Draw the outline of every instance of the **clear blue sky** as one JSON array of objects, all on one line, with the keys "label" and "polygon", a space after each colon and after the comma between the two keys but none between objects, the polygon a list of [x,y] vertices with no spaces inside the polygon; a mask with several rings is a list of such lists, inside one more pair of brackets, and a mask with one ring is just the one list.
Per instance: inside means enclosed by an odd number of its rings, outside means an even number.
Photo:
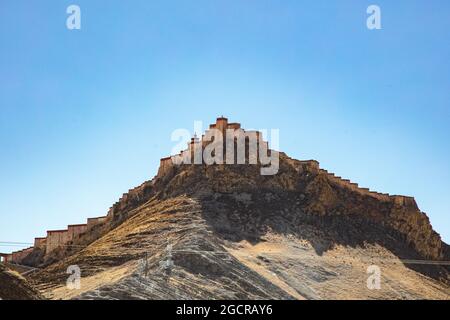
[{"label": "clear blue sky", "polygon": [[[122,193],[155,176],[160,158],[169,154],[174,144],[169,137],[175,128],[192,128],[194,119],[209,123],[222,114],[248,128],[280,128],[280,149],[292,157],[318,160],[323,168],[377,191],[414,196],[422,210],[428,214],[435,229],[450,243],[450,88],[450,1],[392,1],[338,0],[306,1],[291,0],[99,1],[45,1],[1,0],[0,8],[0,241],[30,242],[50,229],[64,228],[67,224],[83,223],[87,217],[103,215]],[[82,30],[72,32],[66,28],[66,7],[74,2],[82,8]],[[382,9],[382,30],[369,31],[366,27],[366,7],[374,2]],[[0,252],[14,248],[1,247]]]}]

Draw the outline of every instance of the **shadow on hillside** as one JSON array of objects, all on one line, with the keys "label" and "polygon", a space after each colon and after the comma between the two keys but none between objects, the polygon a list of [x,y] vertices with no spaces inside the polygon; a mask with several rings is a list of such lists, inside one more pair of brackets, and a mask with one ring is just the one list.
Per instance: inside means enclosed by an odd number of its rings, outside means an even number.
[{"label": "shadow on hillside", "polygon": [[[224,239],[236,242],[244,240],[254,244],[264,241],[264,236],[268,231],[285,236],[291,235],[309,242],[313,247],[317,255],[321,256],[327,251],[333,249],[337,244],[354,248],[363,248],[368,245],[380,245],[388,250],[401,260],[426,260],[412,248],[408,246],[405,237],[396,231],[382,225],[361,217],[340,215],[336,216],[326,216],[308,215],[297,209],[291,210],[296,207],[289,197],[272,202],[257,201],[251,204],[244,204],[233,199],[229,196],[224,196],[219,199],[197,199],[202,206],[203,217],[216,234]],[[413,264],[403,262],[406,267],[433,278],[448,281],[449,266],[435,265]],[[376,261],[376,257],[368,257],[368,261]]]}]

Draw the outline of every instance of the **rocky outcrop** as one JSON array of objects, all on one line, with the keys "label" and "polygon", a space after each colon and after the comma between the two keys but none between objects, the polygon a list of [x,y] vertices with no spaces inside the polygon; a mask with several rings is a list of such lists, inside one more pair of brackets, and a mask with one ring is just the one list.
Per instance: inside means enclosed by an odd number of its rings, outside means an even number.
[{"label": "rocky outcrop", "polygon": [[261,176],[258,166],[246,165],[216,165],[212,166],[200,165],[184,165],[173,168],[170,174],[162,179],[155,179],[154,184],[155,195],[165,198],[182,194],[188,194],[200,197],[216,194],[292,194],[299,199],[298,209],[310,215],[319,217],[328,216],[347,216],[353,218],[361,218],[377,224],[397,233],[399,237],[425,259],[444,260],[446,256],[443,243],[439,235],[434,231],[426,214],[420,211],[413,198],[400,196],[394,196],[373,192],[357,187],[345,180],[342,182],[321,169],[317,161],[300,161],[292,159],[281,153],[279,174],[272,176]]},{"label": "rocky outcrop", "polygon": [[[227,239],[235,241],[245,240],[258,242],[270,230],[283,234],[292,233],[302,237],[306,236],[298,231],[306,226],[323,231],[326,245],[312,237],[308,239],[318,254],[322,254],[336,245],[343,245],[353,247],[364,247],[366,243],[379,244],[403,258],[442,260],[448,259],[448,247],[433,229],[427,216],[420,211],[413,200],[399,201],[398,195],[394,197],[387,195],[377,196],[365,189],[361,190],[351,183],[333,176],[321,169],[317,160],[301,161],[292,159],[281,152],[280,157],[280,168],[278,174],[273,176],[261,176],[258,165],[184,165],[172,167],[165,175],[144,183],[123,196],[109,211],[107,220],[100,224],[94,225],[78,239],[72,241],[66,246],[46,255],[37,250],[32,254],[33,259],[24,260],[29,265],[56,265],[66,257],[77,256],[85,248],[104,236],[111,237],[113,230],[142,212],[142,208],[183,196],[187,196],[197,200],[202,206],[204,220],[217,232]],[[444,269],[428,268],[420,271],[437,278],[447,281],[448,275]],[[124,261],[137,257],[127,254],[122,256],[118,254],[105,260],[108,264],[112,261]],[[130,230],[129,238],[133,237],[134,231]],[[175,208],[164,208],[170,211]],[[122,245],[116,242],[115,247]]]},{"label": "rocky outcrop", "polygon": [[[247,192],[234,192],[227,186],[228,192],[216,192],[207,187],[197,193],[195,185],[188,195],[161,194],[129,212],[130,217],[85,248],[30,275],[42,287],[46,297],[56,299],[303,299],[448,299],[448,286],[406,268],[401,259],[418,259],[418,255],[396,234],[379,224],[358,216],[342,215],[320,215],[304,212],[302,207],[308,200],[297,192],[276,191],[254,192],[247,188]],[[62,286],[67,278],[66,267],[76,264],[82,269],[83,282],[82,291],[71,291]],[[378,264],[383,270],[382,290],[366,290],[367,266]]]},{"label": "rocky outcrop", "polygon": [[147,181],[135,188],[131,189],[126,193],[124,193],[120,199],[109,209],[108,213],[108,217],[112,219],[112,224],[115,225],[119,224],[125,220],[128,216],[127,213],[131,210],[135,209],[149,200],[152,195],[153,197],[155,190],[154,192],[153,180],[151,181]]},{"label": "rocky outcrop", "polygon": [[[379,257],[382,265],[386,259],[398,261],[402,266],[393,267],[394,274],[385,275],[395,283],[407,276],[408,281],[433,289],[423,291],[400,285],[391,292],[370,296],[362,288],[354,297],[399,298],[444,298],[450,281],[448,267],[438,265],[426,266],[406,265],[411,259],[440,261],[449,260],[449,248],[433,229],[426,214],[421,212],[414,198],[375,192],[321,169],[316,160],[299,161],[280,153],[279,168],[276,175],[261,175],[261,164],[231,165],[175,164],[168,158],[163,158],[156,177],[127,192],[110,209],[106,218],[99,223],[88,222],[84,232],[64,245],[43,256],[37,252],[35,256],[43,261],[44,270],[32,275],[37,282],[58,286],[65,279],[67,266],[76,264],[83,268],[83,274],[98,282],[95,275],[126,264],[126,273],[120,281],[83,294],[80,298],[228,298],[318,298],[322,297],[339,298],[338,293],[320,284],[331,280],[345,292],[352,289],[354,280],[366,276],[367,257]],[[170,261],[179,268],[171,276],[172,289],[169,284],[162,257],[169,246],[175,249]],[[266,242],[272,246],[288,248],[275,257],[262,254],[251,256],[254,247],[265,247]],[[143,277],[132,266],[138,262],[154,272],[152,280]],[[228,124],[223,117],[216,125],[223,129],[237,124]],[[345,263],[351,259],[361,269]],[[434,279],[425,280],[417,271]],[[240,251],[243,245],[247,251],[245,256]],[[310,264],[298,260],[299,255]],[[442,281],[434,287],[436,279]]]},{"label": "rocky outcrop", "polygon": [[0,264],[0,298],[4,300],[37,300],[42,299],[42,295],[24,278],[17,273],[8,269],[4,266]]},{"label": "rocky outcrop", "polygon": [[[280,153],[279,171],[274,175],[261,175],[260,165],[206,165],[174,164],[171,157],[161,159],[161,166],[156,177],[125,193],[109,210],[107,217],[88,219],[87,225],[71,226],[66,233],[51,232],[46,240],[46,254],[49,255],[52,250],[63,245],[68,247],[91,242],[102,233],[90,231],[98,223],[104,224],[101,232],[106,232],[117,226],[134,214],[136,209],[155,197],[162,198],[186,194],[204,197],[213,194],[258,194],[262,193],[273,194],[292,193],[299,197],[299,210],[317,217],[330,216],[345,216],[362,218],[382,226],[399,234],[404,242],[416,250],[425,259],[444,260],[448,255],[440,236],[434,231],[426,214],[420,211],[414,198],[375,192],[321,169],[318,162],[314,160],[301,161],[290,158],[285,153]],[[219,118],[210,128],[223,130],[230,128],[242,130],[239,124],[231,123],[225,118]],[[191,149],[196,141],[205,147],[205,142],[194,138],[189,145]],[[76,236],[69,236],[71,228],[80,228]],[[59,250],[60,254],[52,254],[56,257],[63,252],[74,252],[73,248]],[[59,239],[67,234],[64,239]]]}]

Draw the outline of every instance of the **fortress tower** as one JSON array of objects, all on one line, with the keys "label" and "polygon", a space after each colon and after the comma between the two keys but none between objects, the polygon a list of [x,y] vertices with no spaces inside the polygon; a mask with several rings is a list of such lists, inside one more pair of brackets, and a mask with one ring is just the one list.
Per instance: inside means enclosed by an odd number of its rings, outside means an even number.
[{"label": "fortress tower", "polygon": [[[209,127],[200,139],[195,135],[191,139],[186,150],[182,150],[179,154],[168,157],[162,158],[160,162],[160,166],[157,177],[161,177],[171,170],[174,165],[182,164],[193,164],[195,159],[199,159],[204,164],[203,152],[210,143],[214,142],[215,134],[212,130],[219,130],[222,135],[223,142],[222,151],[223,157],[221,162],[228,164],[256,164],[260,162],[259,152],[260,147],[265,148],[261,151],[270,155],[270,151],[268,148],[268,142],[262,140],[262,132],[253,130],[249,131],[242,130],[240,123],[232,123],[228,122],[228,118],[222,116],[217,118],[215,123],[209,125]],[[238,150],[238,146],[242,147],[245,153],[243,163],[237,161]],[[232,131],[231,144],[227,139],[227,131]],[[235,149],[229,154],[234,155],[227,158],[227,148],[231,148]],[[197,153],[197,158],[195,156]]]}]

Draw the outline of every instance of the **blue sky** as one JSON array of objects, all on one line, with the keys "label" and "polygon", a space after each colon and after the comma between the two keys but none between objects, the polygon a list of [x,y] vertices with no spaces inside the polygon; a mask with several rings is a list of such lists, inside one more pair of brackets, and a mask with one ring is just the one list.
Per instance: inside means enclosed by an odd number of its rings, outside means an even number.
[{"label": "blue sky", "polygon": [[[82,223],[88,217],[103,215],[122,193],[155,175],[161,157],[169,155],[174,144],[169,138],[175,128],[192,128],[194,120],[203,120],[206,125],[222,114],[248,128],[280,128],[280,149],[296,159],[317,159],[323,168],[377,191],[415,196],[421,210],[428,214],[434,228],[450,243],[450,150],[448,140],[450,136],[450,3],[446,1],[366,1],[362,0],[282,1],[269,0],[124,1],[43,1],[3,0],[0,4],[0,188],[0,241],[32,242],[34,237],[45,236],[45,230],[64,228],[67,224]],[[381,7],[382,30],[367,30],[365,8],[374,3]],[[81,7],[81,30],[67,30],[66,9],[72,3]],[[0,247],[0,251],[10,251],[13,247]]]}]

